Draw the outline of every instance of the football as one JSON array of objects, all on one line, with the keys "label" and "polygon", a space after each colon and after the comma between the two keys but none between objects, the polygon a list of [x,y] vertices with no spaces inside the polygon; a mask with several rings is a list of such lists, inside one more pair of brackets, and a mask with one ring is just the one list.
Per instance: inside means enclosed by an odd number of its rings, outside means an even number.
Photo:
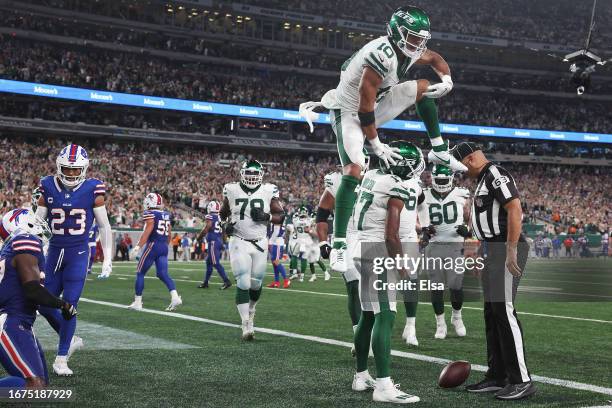
[{"label": "football", "polygon": [[470,375],[471,367],[470,363],[466,361],[455,361],[447,364],[443,369],[440,374],[438,381],[438,385],[442,388],[453,388],[458,386],[464,383]]}]

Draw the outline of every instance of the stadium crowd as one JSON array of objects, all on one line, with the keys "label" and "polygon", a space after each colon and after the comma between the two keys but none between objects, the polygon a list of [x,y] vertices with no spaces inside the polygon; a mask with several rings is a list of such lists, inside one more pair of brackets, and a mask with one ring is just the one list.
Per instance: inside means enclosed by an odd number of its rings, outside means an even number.
[{"label": "stadium crowd", "polygon": [[[203,212],[210,199],[220,200],[223,184],[239,180],[238,169],[243,160],[253,157],[264,163],[266,171],[265,181],[278,185],[283,200],[289,209],[302,204],[315,208],[323,189],[322,175],[337,169],[337,158],[326,155],[296,155],[267,152],[247,153],[240,151],[220,151],[199,147],[141,142],[121,143],[96,141],[86,139],[77,141],[88,150],[91,160],[88,176],[103,179],[108,187],[112,224],[122,226],[139,226],[143,199],[147,192],[156,191],[163,195],[182,225],[195,225],[188,212],[179,210],[190,209]],[[612,196],[610,184],[612,172],[609,168],[509,164],[510,168],[522,190],[526,219],[533,221],[544,220],[568,228],[580,228],[585,231],[606,231],[612,222]],[[1,137],[0,142],[0,162],[11,164],[0,168],[0,212],[29,203],[31,191],[35,188],[41,176],[55,173],[55,156],[68,141],[48,138],[44,145],[35,140],[16,137]],[[457,182],[468,187],[474,186],[457,176]]]},{"label": "stadium crowd", "polygon": [[[542,0],[535,2],[528,0],[500,0],[493,4],[487,0],[474,0],[467,3],[460,0],[441,0],[433,4],[425,0],[414,0],[410,3],[424,8],[428,13],[432,22],[433,31],[501,38],[512,40],[530,40],[564,45],[581,46],[585,38],[591,12],[591,2],[577,3],[572,0]],[[204,28],[203,19],[191,15],[190,8],[174,8],[172,12],[166,12],[167,5],[160,4],[156,7],[124,0],[120,1],[27,0],[31,3],[89,13],[159,24],[166,24],[185,27],[196,30]],[[378,24],[382,27],[398,4],[396,0],[380,0],[374,8],[370,0],[340,0],[332,2],[323,0],[314,0],[307,2],[296,0],[279,1],[275,0],[250,0],[248,4],[258,6],[308,13],[323,16],[331,19],[342,18]],[[596,34],[593,39],[593,46],[607,48],[612,41],[612,31],[604,24],[597,24]],[[596,22],[608,21],[612,20],[612,3],[599,1]],[[225,7],[221,12],[232,10],[232,0],[223,0],[218,3]]]},{"label": "stadium crowd", "polygon": [[[148,56],[99,50],[67,49],[44,44],[34,44],[3,36],[2,41],[4,46],[0,52],[0,78],[61,85],[77,86],[103,90],[237,104],[296,109],[302,101],[317,100],[328,90],[336,86],[337,82],[334,78],[310,76],[207,64],[182,63]],[[511,95],[504,92],[475,92],[457,89],[448,96],[439,100],[441,120],[445,122],[541,129],[605,132],[612,118],[612,112],[602,103],[595,101],[554,98],[544,99],[532,96]],[[405,119],[416,119],[416,113],[410,109],[401,117]]]}]

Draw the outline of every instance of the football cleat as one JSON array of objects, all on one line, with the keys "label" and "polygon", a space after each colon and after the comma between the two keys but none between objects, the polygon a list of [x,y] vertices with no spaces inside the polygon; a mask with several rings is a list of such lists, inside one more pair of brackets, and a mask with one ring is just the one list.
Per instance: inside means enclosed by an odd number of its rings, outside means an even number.
[{"label": "football cleat", "polygon": [[67,356],[68,360],[74,352],[82,348],[84,345],[83,339],[77,336],[73,335],[69,348]]},{"label": "football cleat", "polygon": [[380,380],[376,382],[373,394],[373,401],[378,402],[388,402],[392,403],[401,404],[415,403],[420,401],[420,398],[418,396],[412,395],[402,392],[399,388],[399,384],[393,384],[392,379],[387,382],[383,383]]},{"label": "football cleat", "polygon": [[275,281],[267,285],[268,288],[280,288],[280,283],[279,281]]},{"label": "football cleat", "polygon": [[347,262],[346,257],[347,247],[345,242],[340,248],[332,248],[330,255],[330,268],[335,271],[342,273],[347,272]]},{"label": "football cleat", "polygon": [[436,164],[440,164],[448,166],[454,172],[463,172],[467,171],[467,167],[460,162],[451,155],[448,149],[440,151],[436,151],[432,148],[428,154],[428,161]]},{"label": "football cleat", "polygon": [[283,286],[283,288],[289,288],[291,285],[291,281],[288,279],[284,279]]},{"label": "football cleat", "polygon": [[416,337],[416,331],[415,326],[411,325],[412,324],[407,324],[404,329],[402,336],[402,337],[406,342],[409,345],[417,346],[419,345],[418,341]]},{"label": "football cleat", "polygon": [[292,272],[289,278],[290,280],[294,280],[298,278],[298,273],[296,272],[293,273]]},{"label": "football cleat", "polygon": [[442,323],[437,323],[436,331],[434,337],[436,339],[445,339],[447,335],[447,326],[445,322],[440,322]]},{"label": "football cleat", "polygon": [[56,375],[61,376],[71,376],[73,375],[73,371],[67,366],[67,356],[57,356],[53,364],[53,370]]},{"label": "football cleat", "polygon": [[313,282],[317,280],[317,278],[316,274],[312,274],[311,279],[310,277],[309,282]]},{"label": "football cleat", "polygon": [[128,309],[140,311],[143,307],[143,305],[142,301],[136,300],[128,306]]},{"label": "football cleat", "polygon": [[462,337],[466,336],[466,329],[463,322],[461,317],[456,317],[454,315],[451,319],[451,323],[454,327],[457,336]]},{"label": "football cleat", "polygon": [[360,373],[355,373],[352,384],[352,390],[360,392],[364,391],[373,390],[375,387],[376,382],[375,381],[368,372],[369,371],[365,371]]},{"label": "football cleat", "polygon": [[298,278],[299,282],[304,282],[304,278],[303,274],[299,273],[298,274]]},{"label": "football cleat", "polygon": [[324,274],[324,279],[325,281],[329,281],[331,278],[331,274],[327,271],[325,271]]},{"label": "football cleat", "polygon": [[209,286],[208,282],[202,282],[199,286],[198,284],[198,288],[209,288]]},{"label": "football cleat", "polygon": [[164,310],[169,311],[174,311],[178,306],[182,305],[182,298],[179,296],[173,299],[172,298],[170,305]]},{"label": "football cleat", "polygon": [[227,282],[224,282],[222,286],[221,285],[220,290],[225,290],[231,287],[232,285],[230,281],[225,281]]}]

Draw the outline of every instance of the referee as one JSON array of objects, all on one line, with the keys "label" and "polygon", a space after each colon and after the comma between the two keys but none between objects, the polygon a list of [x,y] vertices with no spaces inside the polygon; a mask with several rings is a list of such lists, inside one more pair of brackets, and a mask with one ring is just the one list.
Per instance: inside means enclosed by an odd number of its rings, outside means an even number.
[{"label": "referee", "polygon": [[487,346],[488,370],[483,381],[466,386],[467,391],[475,393],[494,392],[497,399],[508,400],[518,400],[536,393],[536,387],[532,383],[526,364],[522,329],[513,304],[520,278],[527,262],[528,246],[521,232],[522,210],[519,195],[514,179],[508,171],[487,160],[480,147],[474,143],[466,142],[457,145],[453,150],[453,156],[467,166],[467,177],[478,179],[471,210],[471,228],[475,236],[481,241],[486,242],[487,255],[481,277],[484,301],[484,314]]}]

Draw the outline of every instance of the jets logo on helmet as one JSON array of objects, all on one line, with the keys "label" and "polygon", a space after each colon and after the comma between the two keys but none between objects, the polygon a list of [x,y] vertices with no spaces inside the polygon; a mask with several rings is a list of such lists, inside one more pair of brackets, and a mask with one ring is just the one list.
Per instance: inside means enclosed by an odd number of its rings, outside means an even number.
[{"label": "jets logo on helmet", "polygon": [[209,202],[207,206],[207,211],[209,214],[212,213],[219,213],[220,211],[220,206],[219,202],[213,200]]},{"label": "jets logo on helmet", "polygon": [[426,43],[431,38],[429,17],[424,10],[414,6],[400,7],[394,12],[387,26],[387,33],[391,42],[404,54],[415,61],[419,59],[426,49]]},{"label": "jets logo on helmet", "polygon": [[240,179],[242,184],[248,188],[252,189],[257,187],[262,184],[264,172],[263,168],[260,162],[256,160],[250,160],[243,163],[240,172]]},{"label": "jets logo on helmet", "polygon": [[84,181],[86,176],[86,172],[89,165],[88,155],[84,148],[75,144],[71,144],[63,148],[56,160],[57,172],[57,176],[64,185],[68,187],[75,187]]},{"label": "jets logo on helmet", "polygon": [[432,186],[434,190],[440,193],[445,193],[451,191],[453,187],[453,182],[454,174],[452,170],[448,166],[440,164],[435,164],[432,170]]},{"label": "jets logo on helmet", "polygon": [[144,200],[144,206],[145,210],[154,209],[159,209],[163,207],[163,200],[160,194],[154,193],[148,193]]},{"label": "jets logo on helmet", "polygon": [[421,149],[412,143],[404,141],[396,141],[389,144],[389,146],[397,148],[399,153],[402,157],[401,159],[397,159],[396,165],[392,165],[388,168],[381,167],[382,170],[399,177],[404,180],[408,180],[417,177],[419,177],[425,168],[425,161]]}]

